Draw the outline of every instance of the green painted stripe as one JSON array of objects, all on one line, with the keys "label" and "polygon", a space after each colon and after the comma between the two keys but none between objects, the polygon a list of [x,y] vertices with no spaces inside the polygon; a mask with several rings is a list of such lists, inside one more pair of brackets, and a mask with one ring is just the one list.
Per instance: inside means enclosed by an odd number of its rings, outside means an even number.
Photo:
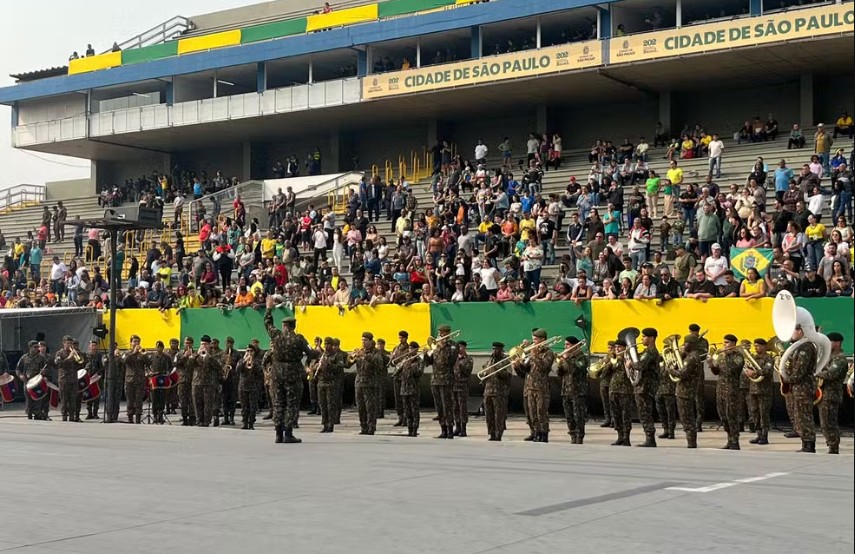
[{"label": "green painted stripe", "polygon": [[796,304],[807,309],[813,316],[815,324],[820,327],[822,333],[840,332],[845,338],[842,347],[844,352],[850,355],[853,353],[853,336],[855,336],[855,321],[852,316],[855,305],[855,301],[851,298],[806,298],[796,297]]},{"label": "green painted stripe", "polygon": [[173,41],[146,47],[124,50],[122,53],[122,61],[123,65],[147,62],[168,57],[176,56],[178,53],[178,40]]},{"label": "green painted stripe", "polygon": [[384,18],[428,10],[440,7],[454,5],[455,0],[390,0],[390,1],[379,3],[379,18]]},{"label": "green painted stripe", "polygon": [[[219,309],[210,308],[185,309],[181,314],[181,335],[195,337],[197,344],[200,336],[206,334],[219,340],[224,348],[226,337],[230,336],[235,339],[235,348],[244,349],[251,340],[258,339],[262,349],[268,349],[269,339],[264,323],[264,311],[251,308],[242,308],[223,313]],[[281,327],[281,320],[286,317],[293,317],[293,312],[289,310],[276,308],[274,312],[274,318],[277,328]]]},{"label": "green painted stripe", "polygon": [[282,21],[254,26],[242,29],[241,43],[249,43],[305,33],[307,28],[307,17],[297,19]]}]

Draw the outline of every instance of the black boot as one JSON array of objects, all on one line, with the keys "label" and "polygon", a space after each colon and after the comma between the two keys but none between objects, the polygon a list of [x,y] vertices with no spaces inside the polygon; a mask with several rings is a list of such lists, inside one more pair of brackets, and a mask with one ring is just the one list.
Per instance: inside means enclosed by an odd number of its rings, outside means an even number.
[{"label": "black boot", "polygon": [[839,445],[829,445],[828,450],[828,454],[839,454]]},{"label": "black boot", "polygon": [[301,443],[302,439],[293,436],[293,432],[291,427],[286,427],[284,430],[284,443]]},{"label": "black boot", "polygon": [[437,437],[435,438],[442,439],[446,439],[448,436],[448,431],[445,425],[441,425],[441,434]]},{"label": "black boot", "polygon": [[724,446],[719,449],[729,450],[731,449],[731,445],[732,445],[731,441],[728,441],[725,446]]},{"label": "black boot", "polygon": [[362,426],[359,434],[362,435],[366,435],[368,434],[368,430],[367,426]]},{"label": "black boot", "polygon": [[663,432],[657,436],[661,439],[665,439],[669,438],[669,434],[667,430],[663,430]]},{"label": "black boot", "polygon": [[754,423],[750,422],[749,421],[748,429],[749,427],[749,432],[755,432],[756,430],[756,426]]},{"label": "black boot", "polygon": [[577,438],[577,444],[581,445],[582,444],[583,444],[584,435],[578,435]]},{"label": "black boot", "polygon": [[272,412],[269,412],[261,419],[266,420],[271,420],[272,418]]},{"label": "black boot", "polygon": [[549,438],[548,437],[549,433],[547,432],[542,432],[541,435],[540,442],[544,443],[548,443],[549,442]]},{"label": "black boot", "polygon": [[242,430],[247,430],[249,429],[249,425],[248,422],[244,421],[242,426]]},{"label": "black boot", "polygon": [[794,430],[788,432],[783,435],[786,438],[800,438],[800,437],[799,433]]},{"label": "black boot", "polygon": [[466,426],[467,425],[463,424],[460,430],[460,437],[465,437],[469,436],[467,434]]},{"label": "black boot", "polygon": [[807,444],[808,444],[808,448],[807,452],[811,453],[815,453],[816,452],[815,447],[816,444],[815,441],[808,441]]},{"label": "black boot", "polygon": [[283,443],[284,439],[283,434],[283,427],[281,426],[276,426],[275,431],[276,435],[275,436],[275,443]]},{"label": "black boot", "polygon": [[187,417],[182,417],[182,421],[181,426],[189,426],[189,422]]},{"label": "black boot", "polygon": [[413,428],[412,437],[416,437],[419,435],[418,430],[418,426],[414,426]]},{"label": "black boot", "polygon": [[756,437],[749,440],[748,442],[751,444],[759,444],[762,436],[762,431],[758,432]]},{"label": "black boot", "polygon": [[377,419],[385,419],[385,410],[382,410],[378,412]]},{"label": "black boot", "polygon": [[696,438],[692,438],[687,440],[687,448],[694,449],[698,448],[697,447],[697,440]]},{"label": "black boot", "polygon": [[535,442],[535,434],[532,432],[528,437],[523,440],[525,441]]},{"label": "black boot", "polygon": [[214,418],[213,425],[215,427],[219,427],[220,423],[220,418],[219,416],[215,416]]},{"label": "black boot", "polygon": [[141,424],[141,414],[136,414],[135,419],[135,424]]},{"label": "black boot", "polygon": [[496,435],[495,434],[491,434],[488,440],[489,441],[497,441]]},{"label": "black boot", "polygon": [[461,430],[459,425],[458,425],[454,427],[453,435],[456,436],[460,436]]},{"label": "black boot", "polygon": [[612,427],[612,423],[610,419],[606,419],[600,426],[602,428],[607,428]]},{"label": "black boot", "polygon": [[730,448],[732,450],[741,450],[738,440],[732,442]]},{"label": "black boot", "polygon": [[447,429],[447,434],[446,439],[453,439],[454,437],[453,429],[450,425]]},{"label": "black boot", "polygon": [[674,430],[673,428],[669,430],[667,439],[673,440],[674,438],[675,440],[675,428]]},{"label": "black boot", "polygon": [[402,418],[399,417],[397,421],[393,425],[393,427],[401,427],[403,426],[403,422]]},{"label": "black boot", "polygon": [[644,447],[657,447],[657,446],[654,434],[648,434],[645,438],[645,442],[635,446]]},{"label": "black boot", "polygon": [[762,430],[761,429],[759,439],[757,443],[759,445],[767,445],[769,444],[768,439],[768,431]]}]

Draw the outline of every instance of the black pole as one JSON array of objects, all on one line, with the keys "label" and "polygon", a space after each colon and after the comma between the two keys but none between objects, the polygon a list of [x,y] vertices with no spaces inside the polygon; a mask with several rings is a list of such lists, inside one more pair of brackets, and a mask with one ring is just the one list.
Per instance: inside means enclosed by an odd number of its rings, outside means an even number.
[{"label": "black pole", "polygon": [[108,367],[105,387],[108,392],[108,401],[105,407],[105,422],[112,423],[118,421],[121,393],[118,384],[118,379],[115,355],[113,344],[116,340],[116,322],[117,284],[118,280],[116,275],[117,239],[118,229],[111,229],[110,234],[110,273],[109,277],[110,283],[108,347]]}]

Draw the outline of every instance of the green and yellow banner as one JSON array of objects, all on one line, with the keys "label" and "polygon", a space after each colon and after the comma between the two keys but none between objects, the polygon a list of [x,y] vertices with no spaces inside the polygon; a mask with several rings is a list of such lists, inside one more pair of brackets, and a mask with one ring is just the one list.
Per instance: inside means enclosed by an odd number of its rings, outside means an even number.
[{"label": "green and yellow banner", "polygon": [[753,269],[757,270],[761,278],[764,277],[773,261],[773,250],[765,248],[739,248],[733,247],[730,251],[730,258],[731,268],[736,278],[741,280],[747,277],[748,270]]}]

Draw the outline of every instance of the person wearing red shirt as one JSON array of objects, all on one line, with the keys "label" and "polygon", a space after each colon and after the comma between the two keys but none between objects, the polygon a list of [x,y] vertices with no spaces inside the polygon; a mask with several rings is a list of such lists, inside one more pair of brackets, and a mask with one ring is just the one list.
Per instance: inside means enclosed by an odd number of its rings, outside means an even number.
[{"label": "person wearing red shirt", "polygon": [[285,285],[288,281],[288,271],[285,265],[278,258],[274,258],[274,264],[273,276],[276,282],[276,286],[280,286],[284,288]]},{"label": "person wearing red shirt", "polygon": [[209,241],[212,230],[211,224],[205,219],[199,231],[199,237],[200,243],[204,244],[206,249],[210,246],[206,244]]},{"label": "person wearing red shirt", "polygon": [[240,196],[238,195],[233,202],[234,219],[241,228],[245,227],[246,211],[245,205]]}]

